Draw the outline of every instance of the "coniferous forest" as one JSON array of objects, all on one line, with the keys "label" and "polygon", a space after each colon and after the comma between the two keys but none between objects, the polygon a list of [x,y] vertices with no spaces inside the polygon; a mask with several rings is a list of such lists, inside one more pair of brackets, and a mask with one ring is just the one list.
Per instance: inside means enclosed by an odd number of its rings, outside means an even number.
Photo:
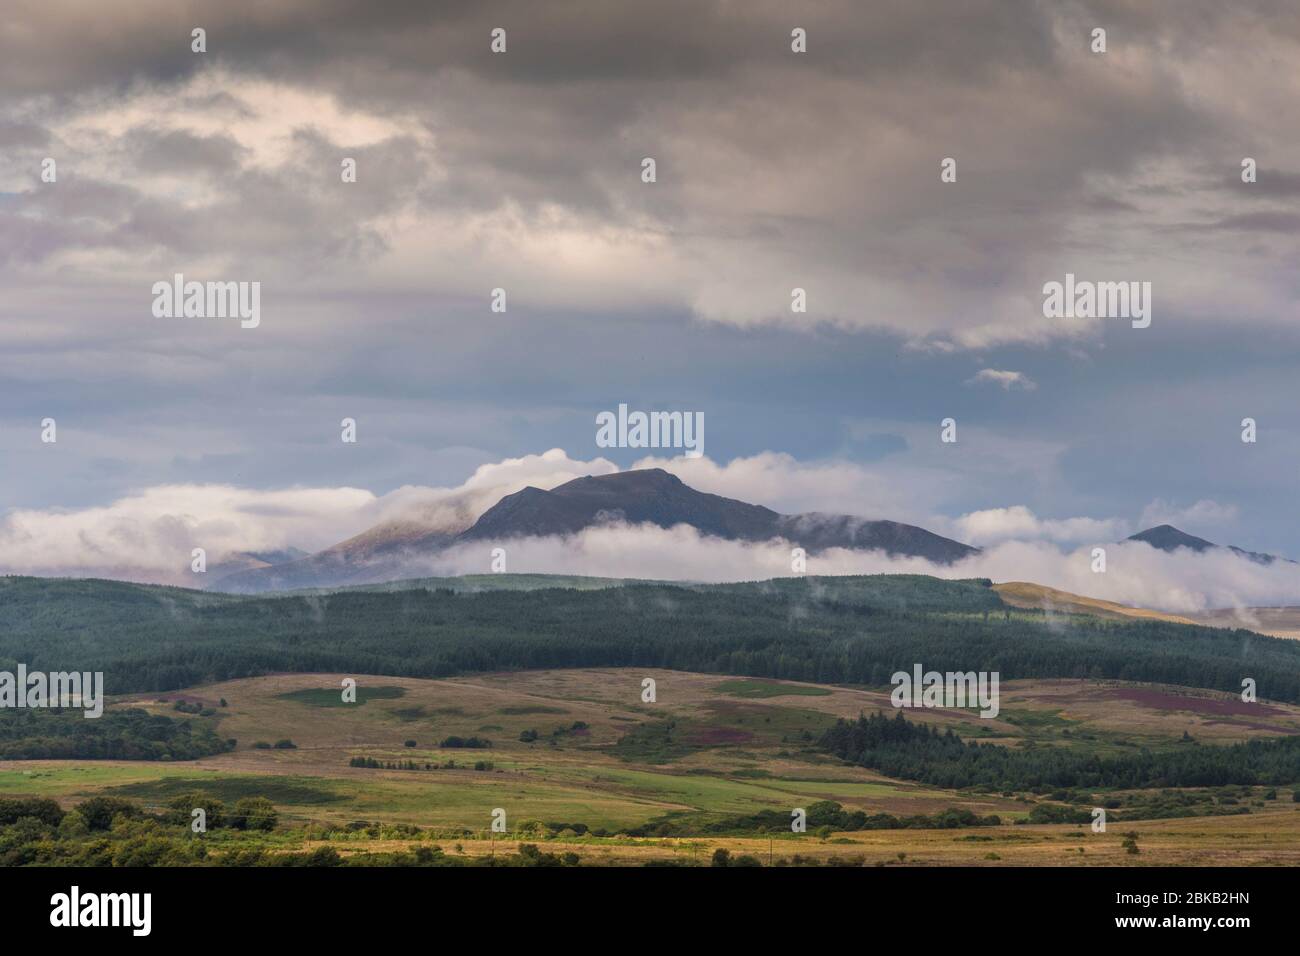
[{"label": "coniferous forest", "polygon": [[1300,703],[1300,643],[1252,633],[1149,620],[1117,621],[1046,614],[1006,607],[987,582],[900,576],[783,579],[760,583],[696,586],[639,583],[590,591],[565,588],[458,593],[455,589],[351,590],[321,594],[245,597],[104,581],[11,577],[0,579],[0,671],[24,663],[32,670],[104,671],[107,694],[171,691],[196,684],[278,672],[347,672],[433,678],[494,670],[638,666],[816,682],[887,686],[892,673],[920,663],[928,670],[998,671],[1002,678],[1088,678],[1156,682],[1239,693],[1244,677],[1254,679],[1261,698]]},{"label": "coniferous forest", "polygon": [[1119,789],[1285,784],[1300,779],[1300,737],[1291,736],[1273,740],[1254,740],[1229,746],[1208,746],[1190,742],[1128,754],[1106,755],[1083,749],[1040,747],[1022,749],[964,741],[955,733],[907,721],[900,711],[892,718],[876,713],[850,721],[841,720],[821,737],[820,745],[840,758],[897,777],[946,788],[978,787],[1035,790],[1044,788]]}]

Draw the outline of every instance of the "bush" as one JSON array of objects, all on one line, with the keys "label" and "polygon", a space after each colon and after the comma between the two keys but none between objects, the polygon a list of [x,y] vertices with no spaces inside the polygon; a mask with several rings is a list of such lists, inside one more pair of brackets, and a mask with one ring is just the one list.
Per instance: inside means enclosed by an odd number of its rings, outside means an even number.
[{"label": "bush", "polygon": [[234,829],[245,830],[272,831],[278,821],[278,813],[271,801],[262,797],[245,797],[236,802],[230,818],[230,824]]},{"label": "bush", "polygon": [[72,810],[65,814],[59,826],[59,835],[61,839],[75,839],[86,836],[90,831],[84,816],[77,810]]},{"label": "bush", "polygon": [[86,800],[77,807],[91,831],[106,831],[111,828],[114,818],[120,815],[130,819],[141,817],[141,811],[136,805],[126,800],[114,797],[98,796]]},{"label": "bush", "polygon": [[225,825],[225,806],[222,801],[200,791],[193,791],[179,795],[168,802],[167,822],[177,825],[190,826],[193,820],[193,810],[201,808],[205,814],[205,827],[211,830]]},{"label": "bush", "polygon": [[314,867],[329,867],[343,865],[343,860],[334,848],[326,846],[318,848],[308,853],[302,861],[302,865]]},{"label": "bush", "polygon": [[295,744],[290,739],[280,739],[274,745],[274,749],[284,750],[289,749],[297,749]]},{"label": "bush", "polygon": [[0,798],[0,825],[9,825],[24,817],[32,817],[49,826],[58,826],[65,815],[55,800],[42,798]]}]

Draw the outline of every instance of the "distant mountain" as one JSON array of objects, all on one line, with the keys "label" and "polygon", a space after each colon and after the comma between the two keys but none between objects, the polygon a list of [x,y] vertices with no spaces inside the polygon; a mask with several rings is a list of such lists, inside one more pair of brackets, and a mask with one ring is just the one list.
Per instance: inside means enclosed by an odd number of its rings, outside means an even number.
[{"label": "distant mountain", "polygon": [[832,548],[884,551],[891,555],[923,558],[946,565],[977,552],[975,548],[904,523],[816,513],[784,515],[765,507],[695,490],[661,468],[574,479],[548,492],[531,486],[502,498],[466,529],[429,529],[418,524],[386,524],[305,559],[230,575],[216,584],[220,590],[248,593],[270,590],[375,583],[426,574],[432,558],[454,543],[572,535],[587,528],[613,522],[647,523],[666,528],[686,523],[705,535],[727,540],[756,542],[784,538],[814,554]]},{"label": "distant mountain", "polygon": [[308,552],[292,547],[269,551],[249,551],[231,553],[218,563],[208,568],[206,573],[212,581],[219,582],[234,574],[250,570],[258,570],[301,559],[307,556]]},{"label": "distant mountain", "polygon": [[1264,564],[1271,564],[1279,560],[1291,562],[1287,559],[1274,555],[1249,551],[1233,546],[1221,546],[1202,538],[1188,534],[1168,524],[1163,524],[1132,535],[1127,540],[1144,542],[1159,550],[1171,553],[1181,548],[1186,548],[1198,553],[1219,549],[1230,551],[1257,563]]},{"label": "distant mountain", "polygon": [[1132,535],[1127,540],[1144,542],[1159,550],[1171,552],[1181,548],[1187,548],[1199,552],[1218,547],[1212,542],[1186,533],[1168,524],[1163,524]]},{"label": "distant mountain", "polygon": [[246,551],[241,554],[254,561],[268,566],[290,562],[308,556],[309,552],[295,547],[289,547],[281,549],[268,551]]},{"label": "distant mountain", "polygon": [[235,593],[258,593],[267,591],[377,583],[421,573],[421,569],[413,566],[418,555],[432,556],[455,541],[457,534],[416,525],[390,523],[377,526],[352,538],[317,553],[284,563],[245,569],[219,578],[210,586],[211,590]]},{"label": "distant mountain", "polygon": [[665,528],[687,523],[704,534],[729,540],[762,541],[783,537],[813,553],[833,548],[883,550],[892,555],[921,557],[947,565],[978,550],[914,526],[888,521],[873,521],[851,516],[814,513],[783,515],[768,508],[696,490],[662,469],[646,469],[573,480],[549,492],[530,487],[502,499],[461,536],[462,540],[506,539],[513,537],[573,534],[587,527],[610,521],[653,524]]}]

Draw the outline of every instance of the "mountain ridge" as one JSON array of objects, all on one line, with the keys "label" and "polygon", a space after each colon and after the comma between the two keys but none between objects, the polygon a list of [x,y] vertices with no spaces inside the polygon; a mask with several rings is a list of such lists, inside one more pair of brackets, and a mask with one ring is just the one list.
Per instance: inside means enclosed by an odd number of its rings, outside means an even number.
[{"label": "mountain ridge", "polygon": [[460,543],[571,535],[593,527],[617,523],[650,524],[664,528],[687,524],[706,536],[749,543],[785,539],[813,554],[835,548],[884,551],[891,556],[918,557],[947,566],[980,550],[919,527],[898,522],[815,512],[785,515],[764,506],[696,490],[671,473],[657,468],[575,478],[548,491],[531,485],[501,498],[458,534],[451,529],[434,530],[392,522],[378,526],[306,558],[269,567],[244,570],[219,579],[212,589],[242,593],[348,584],[380,583],[417,572],[422,561],[431,567],[433,558],[447,548]]},{"label": "mountain ridge", "polygon": [[1277,561],[1294,562],[1286,558],[1271,554],[1250,551],[1231,545],[1219,545],[1206,539],[1191,535],[1169,524],[1160,524],[1130,536],[1125,540],[1142,542],[1167,553],[1173,553],[1183,547],[1200,554],[1211,550],[1226,550],[1259,564],[1270,565]]}]

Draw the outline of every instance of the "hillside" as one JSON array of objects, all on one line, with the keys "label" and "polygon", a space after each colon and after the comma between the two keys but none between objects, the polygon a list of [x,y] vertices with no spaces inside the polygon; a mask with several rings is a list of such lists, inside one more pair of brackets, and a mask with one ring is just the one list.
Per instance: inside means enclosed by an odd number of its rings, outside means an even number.
[{"label": "hillside", "polygon": [[950,564],[978,550],[915,526],[891,521],[815,513],[784,515],[763,506],[697,491],[663,469],[645,469],[575,479],[549,491],[530,486],[505,496],[466,527],[428,526],[418,521],[385,523],[308,558],[241,571],[213,581],[214,589],[242,593],[373,583],[429,575],[434,557],[453,544],[504,542],[519,538],[565,536],[608,523],[648,524],[663,528],[686,524],[705,535],[732,541],[757,542],[784,539],[814,554],[833,548],[881,550],[891,555],[923,558],[939,564]]},{"label": "hillside", "polygon": [[1164,523],[1131,536],[1126,540],[1145,543],[1158,550],[1171,553],[1184,548],[1198,554],[1213,550],[1224,550],[1245,558],[1259,564],[1268,565],[1280,560],[1292,563],[1289,559],[1281,558],[1275,555],[1250,551],[1232,545],[1224,546],[1218,545],[1203,538],[1188,534],[1173,526]]},{"label": "hillside", "polygon": [[[230,806],[250,796],[271,800],[281,823],[274,836],[214,830],[205,838],[208,854],[304,852],[327,846],[346,856],[435,848],[459,859],[482,857],[526,841],[591,862],[632,864],[654,859],[707,862],[715,846],[797,860],[927,864],[1123,864],[1125,833],[1140,828],[1144,861],[1297,863],[1295,844],[1278,841],[1300,827],[1292,793],[1249,783],[1167,790],[1039,787],[953,788],[892,777],[829,757],[817,741],[838,720],[889,708],[888,694],[877,690],[640,668],[494,674],[435,681],[351,673],[277,675],[202,685],[178,694],[128,696],[111,705],[173,719],[176,703],[208,707],[213,718],[181,717],[239,742],[234,750],[193,762],[27,761],[0,763],[0,796],[52,797],[67,809],[94,797],[117,799],[154,813],[191,793]],[[1300,707],[1270,706],[1265,725],[1226,695],[1095,681],[1025,681],[1005,685],[1005,712],[993,722],[956,709],[908,713],[913,722],[1023,753],[1077,752],[1113,760],[1142,747],[1156,753],[1189,748],[1181,738],[1187,729],[1214,755],[1238,741],[1273,742],[1300,729]],[[1049,821],[1103,802],[1116,826],[1106,835]],[[791,806],[807,808],[811,827],[803,836],[769,822],[788,820]],[[486,831],[491,807],[505,809],[508,830],[490,845]],[[358,680],[357,704],[342,704],[338,688],[346,675]],[[485,742],[477,750],[441,746],[455,737]],[[641,701],[641,681],[657,681],[657,701]],[[813,832],[828,819],[838,821],[834,840]],[[293,741],[294,748],[258,747],[279,740]],[[164,835],[148,832],[155,849]]]},{"label": "hillside", "polygon": [[1005,582],[992,586],[1006,604],[1021,608],[1040,610],[1049,613],[1083,614],[1108,619],[1137,619],[1158,620],[1184,624],[1199,623],[1189,618],[1148,609],[1133,607],[1074,594],[1045,586],[1026,582]]},{"label": "hillside", "polygon": [[1151,619],[1108,620],[1013,608],[984,580],[950,581],[918,575],[787,578],[741,584],[684,586],[636,583],[592,590],[553,588],[461,592],[446,588],[267,596],[236,596],[102,581],[0,578],[0,660],[24,661],[33,669],[103,670],[111,693],[171,690],[206,682],[276,672],[355,671],[415,677],[440,677],[486,671],[581,667],[655,666],[691,671],[882,686],[893,672],[921,662],[929,669],[998,671],[1005,679],[1085,677],[1148,681],[1239,692],[1243,675],[1256,679],[1261,698],[1300,702],[1300,644],[1241,631],[1222,630]]}]

